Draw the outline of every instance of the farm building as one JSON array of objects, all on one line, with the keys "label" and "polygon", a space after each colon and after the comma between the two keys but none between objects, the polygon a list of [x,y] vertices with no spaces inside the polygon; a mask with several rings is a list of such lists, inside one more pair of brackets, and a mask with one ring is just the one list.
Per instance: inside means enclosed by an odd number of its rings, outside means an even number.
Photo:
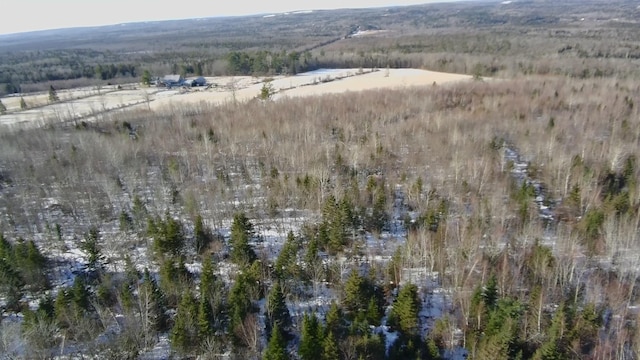
[{"label": "farm building", "polygon": [[207,82],[205,78],[201,76],[200,77],[192,78],[188,78],[185,82],[186,85],[189,85],[193,87],[200,86],[206,86],[207,84]]},{"label": "farm building", "polygon": [[182,86],[184,83],[184,79],[181,75],[177,75],[173,74],[174,75],[166,75],[162,78],[159,80],[158,85],[170,88],[176,86]]}]

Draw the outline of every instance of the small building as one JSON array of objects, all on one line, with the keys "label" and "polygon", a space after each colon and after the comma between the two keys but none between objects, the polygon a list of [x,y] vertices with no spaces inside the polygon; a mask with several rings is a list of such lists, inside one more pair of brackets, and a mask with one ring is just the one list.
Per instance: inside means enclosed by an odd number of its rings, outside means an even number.
[{"label": "small building", "polygon": [[180,75],[173,74],[171,75],[166,75],[161,79],[159,80],[158,85],[158,86],[162,86],[170,88],[173,87],[178,86],[182,86],[184,83],[184,78]]},{"label": "small building", "polygon": [[187,84],[193,87],[200,86],[206,86],[207,84],[207,82],[205,78],[201,76],[200,77],[192,78],[187,79],[186,84]]}]

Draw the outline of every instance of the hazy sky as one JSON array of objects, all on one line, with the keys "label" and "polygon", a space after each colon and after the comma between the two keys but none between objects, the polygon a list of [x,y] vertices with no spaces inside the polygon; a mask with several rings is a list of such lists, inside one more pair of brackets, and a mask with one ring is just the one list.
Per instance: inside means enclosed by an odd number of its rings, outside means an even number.
[{"label": "hazy sky", "polygon": [[431,2],[443,2],[447,0],[315,0],[188,0],[184,1],[176,0],[171,1],[161,0],[3,0],[1,8],[3,16],[0,22],[0,34],[14,33],[35,30],[83,26],[93,26],[142,21],[234,15],[242,15],[314,9],[354,8],[417,4]]}]

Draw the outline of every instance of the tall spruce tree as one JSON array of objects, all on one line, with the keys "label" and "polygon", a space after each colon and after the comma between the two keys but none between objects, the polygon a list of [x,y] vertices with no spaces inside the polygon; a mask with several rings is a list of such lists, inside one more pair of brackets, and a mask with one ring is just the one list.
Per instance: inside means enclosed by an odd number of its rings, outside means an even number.
[{"label": "tall spruce tree", "polygon": [[417,286],[413,284],[407,284],[400,289],[397,299],[394,303],[390,317],[390,321],[399,328],[401,332],[407,335],[412,336],[417,334],[418,324],[418,315],[420,310],[421,304],[418,294]]},{"label": "tall spruce tree", "polygon": [[354,314],[361,310],[365,310],[370,298],[370,290],[365,278],[359,275],[358,271],[353,270],[346,282],[344,288],[344,295],[343,302],[345,309]]},{"label": "tall spruce tree", "polygon": [[198,307],[197,321],[198,329],[198,335],[201,341],[202,341],[213,334],[215,329],[214,326],[214,318],[213,313],[211,307],[209,303],[204,297],[199,300]]},{"label": "tall spruce tree", "polygon": [[276,325],[273,329],[266,349],[263,358],[265,360],[287,360],[290,358],[286,348],[287,346],[285,338],[280,328]]},{"label": "tall spruce tree", "polygon": [[18,271],[13,267],[10,259],[0,257],[0,294],[6,298],[8,308],[19,310],[19,302],[22,296],[22,288],[24,283]]},{"label": "tall spruce tree", "polygon": [[62,328],[67,328],[70,326],[71,320],[70,298],[70,294],[67,288],[64,288],[59,290],[54,302],[54,312],[56,321],[58,326]]},{"label": "tall spruce tree", "polygon": [[566,306],[563,302],[554,313],[551,324],[547,333],[547,340],[539,347],[532,358],[536,360],[558,360],[571,358],[566,352],[566,346],[565,348],[566,340],[565,335],[568,331],[567,326],[567,321]]},{"label": "tall spruce tree", "polygon": [[188,290],[192,282],[191,274],[186,267],[183,258],[176,259],[167,259],[161,264],[159,273],[160,287],[166,297],[168,306],[172,307],[176,306],[179,302],[183,293]]},{"label": "tall spruce tree", "polygon": [[156,254],[159,258],[174,257],[181,253],[184,245],[184,236],[182,224],[177,220],[173,219],[168,212],[165,215],[165,219],[158,218],[154,220],[150,218],[148,221],[147,233],[153,238],[153,243]]},{"label": "tall spruce tree", "polygon": [[275,273],[277,278],[281,281],[296,278],[299,273],[299,269],[296,263],[296,259],[299,248],[294,234],[290,231],[287,236],[287,238],[275,262]]},{"label": "tall spruce tree", "polygon": [[326,329],[326,333],[333,332],[335,336],[340,336],[344,333],[345,327],[345,321],[344,316],[342,311],[335,301],[332,302],[325,316]]},{"label": "tall spruce tree", "polygon": [[70,296],[72,305],[77,314],[85,314],[89,311],[90,307],[90,298],[91,294],[83,278],[79,276],[75,278],[74,283],[71,289]]},{"label": "tall spruce tree", "polygon": [[89,231],[84,235],[84,240],[81,244],[81,248],[85,253],[87,257],[87,268],[91,274],[98,275],[102,272],[105,259],[101,252],[101,248],[99,244],[99,230],[94,226],[89,229]]},{"label": "tall spruce tree", "polygon": [[197,252],[201,253],[208,247],[212,237],[208,230],[204,225],[202,215],[198,214],[195,219],[194,223],[194,227],[195,247]]},{"label": "tall spruce tree", "polygon": [[211,257],[207,256],[203,261],[202,271],[200,281],[200,299],[207,302],[211,311],[212,320],[217,323],[219,319],[224,311],[226,294],[224,284],[215,274],[214,266]]},{"label": "tall spruce tree", "polygon": [[229,308],[230,329],[234,331],[241,326],[246,316],[254,310],[253,299],[251,294],[252,290],[251,288],[256,281],[249,272],[239,274],[230,291],[228,300]]},{"label": "tall spruce tree", "polygon": [[286,304],[284,295],[280,285],[277,281],[269,293],[267,304],[267,314],[268,326],[272,328],[279,328],[284,333],[288,332],[291,322],[290,314]]},{"label": "tall spruce tree", "polygon": [[327,198],[322,209],[323,222],[321,225],[321,229],[324,233],[320,240],[330,253],[334,254],[343,250],[348,243],[348,230],[355,228],[356,222],[351,203],[346,196],[340,202],[332,195]]},{"label": "tall spruce tree", "polygon": [[322,360],[323,340],[322,331],[322,327],[315,313],[309,314],[305,313],[303,316],[302,330],[299,348],[299,354],[302,360]]},{"label": "tall spruce tree", "polygon": [[177,313],[174,320],[174,325],[169,335],[172,347],[182,354],[187,354],[191,352],[193,348],[197,346],[198,334],[198,328],[196,318],[197,314],[198,314],[196,302],[190,291],[186,291],[183,295],[177,310]]},{"label": "tall spruce tree", "polygon": [[329,331],[323,342],[322,360],[340,360],[339,353],[339,348],[335,336],[332,331]]},{"label": "tall spruce tree", "polygon": [[253,235],[253,226],[245,214],[241,212],[234,215],[233,222],[231,228],[230,243],[232,248],[231,253],[231,258],[234,263],[243,266],[249,265],[255,261],[257,257],[253,249],[249,243]]}]

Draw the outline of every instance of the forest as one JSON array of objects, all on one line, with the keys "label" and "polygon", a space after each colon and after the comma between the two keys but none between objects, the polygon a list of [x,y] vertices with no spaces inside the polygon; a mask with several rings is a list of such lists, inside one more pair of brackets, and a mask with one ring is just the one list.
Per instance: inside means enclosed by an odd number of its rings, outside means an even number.
[{"label": "forest", "polygon": [[[471,1],[414,6],[313,12],[265,17],[260,15],[243,17],[217,18],[141,23],[85,29],[66,29],[0,36],[0,95],[44,91],[51,86],[62,89],[91,85],[127,83],[139,78],[145,70],[158,77],[168,74],[217,76],[239,74],[273,75],[325,68],[425,68],[431,70],[507,78],[526,75],[560,75],[576,78],[611,76],[637,77],[637,62],[640,56],[640,35],[635,20],[638,10],[635,2],[619,0],[609,3],[597,0],[556,2],[537,0],[504,4],[497,2]],[[358,31],[381,30],[376,36],[357,36]],[[259,59],[253,67],[242,59]]]},{"label": "forest", "polygon": [[[271,18],[211,19],[211,31],[220,36],[199,45],[203,53],[183,61],[159,55],[174,42],[189,49],[200,32],[177,31],[186,20],[151,31],[110,44],[97,42],[93,50],[70,33],[66,42],[47,49],[34,34],[0,43],[0,72],[22,90],[63,88],[63,81],[78,80],[94,84],[115,80],[138,81],[144,69],[156,74],[173,66],[204,75],[293,73],[317,67],[413,67],[472,74],[475,79],[457,83],[221,104],[176,105],[166,111],[138,108],[101,117],[99,121],[0,128],[0,354],[0,358],[51,359],[410,359],[635,359],[640,358],[639,299],[640,251],[640,114],[637,9],[633,1],[585,2],[466,2],[380,9],[321,12]],[[271,43],[233,31],[236,26],[250,31],[259,21],[274,21]],[[47,78],[46,72],[64,70],[75,56],[79,77]],[[325,27],[308,36],[298,22],[306,16],[317,16],[316,26]],[[154,43],[151,52],[125,55],[142,42]],[[389,31],[354,37],[361,30]],[[278,30],[289,34],[277,48]]]}]

